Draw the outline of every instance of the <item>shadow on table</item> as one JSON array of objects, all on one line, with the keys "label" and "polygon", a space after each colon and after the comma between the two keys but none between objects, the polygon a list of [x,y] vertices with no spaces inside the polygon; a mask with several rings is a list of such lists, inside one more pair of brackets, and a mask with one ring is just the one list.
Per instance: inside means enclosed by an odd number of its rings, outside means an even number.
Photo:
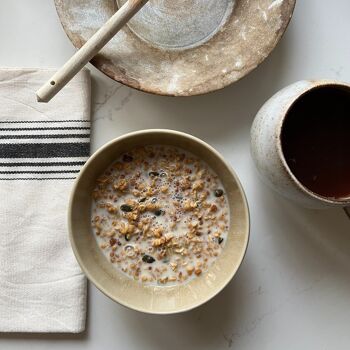
[{"label": "shadow on table", "polygon": [[[329,268],[338,267],[331,272],[338,274],[342,274],[346,269],[348,280],[350,276],[350,220],[341,208],[335,208],[323,210],[316,210],[306,209],[286,200],[282,199],[278,201],[283,213],[283,219],[284,225],[289,224],[295,229],[291,230],[287,230],[288,238],[287,238],[291,248],[295,248],[292,254],[305,263],[313,259],[317,261],[318,269],[327,272]],[[305,273],[309,270],[307,267],[300,273]]]},{"label": "shadow on table", "polygon": [[[234,279],[222,292],[213,299],[200,307],[185,313],[161,316],[144,314],[137,314],[133,311],[127,310],[120,315],[128,329],[132,329],[137,330],[137,335],[138,339],[142,339],[142,346],[146,349],[161,349],[176,350],[180,348],[187,349],[214,348],[221,344],[226,347],[231,346],[236,335],[231,333],[232,329],[239,329],[241,314],[245,312],[245,304],[247,301],[247,296],[250,292],[248,288],[249,283],[244,283],[243,279],[246,279],[249,275],[249,264],[246,260]],[[242,272],[243,269],[247,271]]]},{"label": "shadow on table", "polygon": [[341,208],[333,208],[322,210],[316,210],[304,208],[290,201],[283,198],[257,180],[254,195],[256,202],[254,208],[260,212],[251,212],[253,218],[258,216],[261,221],[265,217],[264,231],[255,230],[255,234],[268,241],[270,251],[275,252],[270,258],[277,260],[290,281],[290,285],[294,285],[305,291],[309,288],[317,287],[326,281],[335,288],[342,288],[350,293],[350,220]]}]

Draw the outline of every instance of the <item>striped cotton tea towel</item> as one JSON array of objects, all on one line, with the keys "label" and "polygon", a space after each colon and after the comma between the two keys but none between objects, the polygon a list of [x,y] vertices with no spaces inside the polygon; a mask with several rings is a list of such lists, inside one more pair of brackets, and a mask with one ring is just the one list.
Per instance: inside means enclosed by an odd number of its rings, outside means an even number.
[{"label": "striped cotton tea towel", "polygon": [[40,104],[36,101],[35,92],[52,74],[52,70],[20,69],[0,69],[0,332],[80,332],[84,330],[86,309],[86,281],[73,255],[69,242],[66,221],[68,196],[74,179],[89,155],[90,129],[90,77],[88,71],[83,71],[76,77],[48,104]]}]

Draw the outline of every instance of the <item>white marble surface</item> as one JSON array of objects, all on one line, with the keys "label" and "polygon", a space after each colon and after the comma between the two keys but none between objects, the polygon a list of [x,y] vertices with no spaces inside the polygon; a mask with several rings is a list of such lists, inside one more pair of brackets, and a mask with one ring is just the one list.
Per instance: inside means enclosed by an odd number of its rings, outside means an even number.
[{"label": "white marble surface", "polygon": [[[263,186],[257,176],[249,154],[249,130],[254,115],[265,100],[285,85],[304,78],[335,78],[350,81],[350,40],[350,0],[338,0],[331,3],[326,0],[300,0],[288,31],[274,53],[253,73],[238,83],[223,90],[206,96],[187,98],[171,98],[154,96],[131,90],[108,79],[91,67],[93,78],[93,130],[92,147],[94,151],[109,140],[128,131],[152,127],[177,129],[194,134],[217,148],[229,161],[236,170],[246,191],[250,207],[252,224],[251,239],[246,258],[236,277],[220,295],[205,305],[189,313],[172,316],[153,316],[136,313],[115,304],[90,285],[87,331],[81,335],[18,335],[0,334],[0,349],[57,349],[177,349],[208,349],[311,350],[349,350],[350,344],[350,222],[341,210],[317,211],[303,209],[282,199]],[[56,67],[61,64],[75,51],[60,26],[52,0],[0,0],[0,66]]]}]

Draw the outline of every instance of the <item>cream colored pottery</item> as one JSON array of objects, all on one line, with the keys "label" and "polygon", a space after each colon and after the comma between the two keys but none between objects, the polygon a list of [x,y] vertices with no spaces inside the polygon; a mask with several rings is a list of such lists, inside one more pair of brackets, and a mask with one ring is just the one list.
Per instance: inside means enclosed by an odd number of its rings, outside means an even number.
[{"label": "cream colored pottery", "polygon": [[344,207],[350,205],[350,198],[342,200],[336,200],[320,196],[304,187],[292,173],[283,155],[281,141],[281,134],[283,123],[287,114],[293,103],[310,90],[324,87],[337,85],[349,90],[350,94],[350,84],[327,80],[319,81],[299,81],[281,90],[267,101],[260,110],[254,120],[251,131],[251,154],[258,170],[263,180],[273,189],[285,197],[295,201],[306,207],[320,209],[335,206]]},{"label": "cream colored pottery", "polygon": [[[71,243],[76,257],[82,269],[89,279],[93,283],[105,294],[115,301],[125,306],[139,311],[156,314],[168,314],[186,311],[201,305],[213,297],[223,289],[236,273],[244,257],[247,247],[249,235],[249,216],[247,202],[239,180],[232,169],[214,149],[202,141],[190,135],[175,131],[154,129],[135,132],[122,136],[110,142],[94,153],[84,166],[75,182],[70,198],[69,211],[69,228]],[[141,283],[131,279],[114,268],[101,251],[97,244],[90,225],[91,219],[91,194],[97,179],[111,163],[115,161],[120,154],[137,145],[162,144],[177,146],[189,151],[206,161],[219,176],[225,189],[230,208],[231,223],[227,240],[222,253],[208,271],[201,276],[185,284],[177,286],[146,286]]]},{"label": "cream colored pottery", "polygon": [[[278,43],[286,29],[293,13],[296,0],[151,0],[145,6],[106,46],[91,62],[96,67],[113,79],[136,89],[161,95],[184,96],[197,95],[220,89],[242,78],[254,69],[268,56]],[[80,48],[113,14],[126,0],[55,0],[57,11],[65,31],[76,48]]]}]

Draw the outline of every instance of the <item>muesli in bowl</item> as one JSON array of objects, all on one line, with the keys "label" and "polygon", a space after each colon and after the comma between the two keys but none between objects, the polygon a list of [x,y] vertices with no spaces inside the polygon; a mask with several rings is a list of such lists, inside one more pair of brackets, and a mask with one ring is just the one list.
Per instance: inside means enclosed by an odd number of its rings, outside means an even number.
[{"label": "muesli in bowl", "polygon": [[236,175],[220,154],[203,141],[188,134],[170,130],[151,129],[130,133],[113,140],[94,153],[83,167],[76,180],[71,193],[68,219],[71,244],[76,257],[83,271],[93,284],[113,300],[132,309],[153,314],[169,314],[187,311],[205,303],[221,291],[232,280],[244,257],[249,239],[249,214],[244,192]]},{"label": "muesli in bowl", "polygon": [[177,147],[164,145],[147,145],[141,147],[137,147],[121,155],[98,179],[92,194],[93,199],[92,210],[92,228],[98,243],[105,255],[115,267],[133,279],[149,284],[170,285],[183,283],[200,276],[209,269],[221,252],[225,244],[230,222],[229,209],[224,188],[218,176],[205,162],[189,152]]}]

